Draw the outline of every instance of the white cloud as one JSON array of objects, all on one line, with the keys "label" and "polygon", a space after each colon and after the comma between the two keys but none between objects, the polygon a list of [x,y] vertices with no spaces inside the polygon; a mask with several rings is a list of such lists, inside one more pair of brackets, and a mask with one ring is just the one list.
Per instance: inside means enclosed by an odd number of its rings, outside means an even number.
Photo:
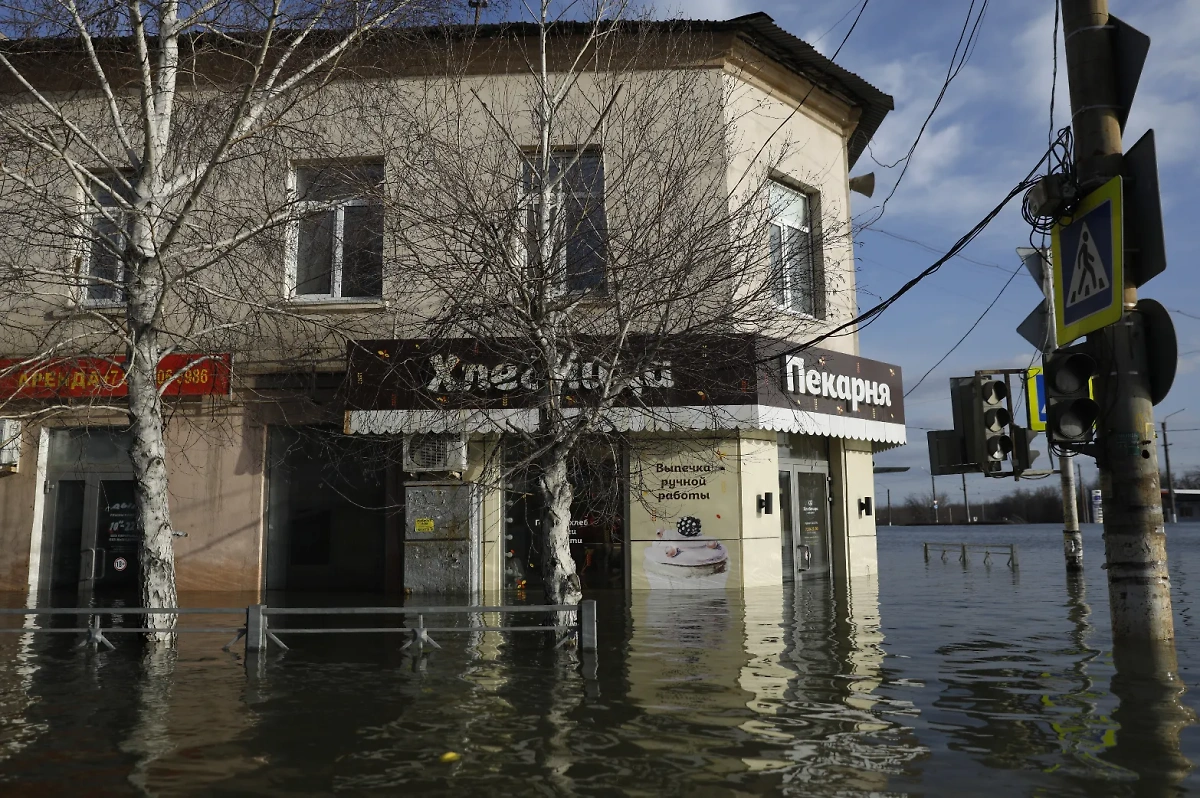
[{"label": "white cloud", "polygon": [[658,16],[708,20],[725,20],[753,12],[757,8],[743,0],[689,0],[685,3],[678,0],[666,0],[657,5]]}]

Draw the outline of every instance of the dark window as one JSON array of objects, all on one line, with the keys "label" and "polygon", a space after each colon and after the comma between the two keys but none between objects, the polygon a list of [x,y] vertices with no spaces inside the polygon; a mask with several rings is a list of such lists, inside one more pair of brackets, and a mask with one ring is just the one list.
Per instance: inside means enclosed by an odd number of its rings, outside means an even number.
[{"label": "dark window", "polygon": [[552,155],[547,179],[555,188],[546,240],[551,254],[549,263],[541,264],[542,239],[539,221],[539,177],[530,166],[526,165],[524,183],[527,200],[528,250],[529,262],[535,274],[545,273],[552,279],[557,279],[570,292],[600,291],[604,289],[607,258],[607,228],[605,208],[603,157],[598,153],[563,152]]},{"label": "dark window", "polygon": [[295,294],[336,298],[382,297],[383,227],[382,186],[385,168],[379,163],[355,163],[350,164],[298,167],[295,172],[296,196],[302,211],[309,210],[296,225]]},{"label": "dark window", "polygon": [[116,303],[123,300],[124,260],[132,216],[127,207],[133,195],[127,184],[128,175],[109,175],[103,179],[104,187],[92,187],[94,199],[87,199],[91,209],[90,242],[85,297],[88,302],[100,304]]},{"label": "dark window", "polygon": [[812,197],[778,183],[772,183],[770,188],[771,220],[769,227],[769,242],[773,285],[776,298],[787,309],[817,318],[824,318],[826,313],[825,299],[826,289],[820,254],[814,241],[811,217]]}]

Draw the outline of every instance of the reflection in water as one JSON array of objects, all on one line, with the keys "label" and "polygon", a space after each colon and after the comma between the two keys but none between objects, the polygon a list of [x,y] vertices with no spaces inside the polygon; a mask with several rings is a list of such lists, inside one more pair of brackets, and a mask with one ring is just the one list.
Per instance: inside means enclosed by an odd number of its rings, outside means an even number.
[{"label": "reflection in water", "polygon": [[[64,795],[86,785],[93,794],[216,795],[445,794],[598,795],[811,795],[922,794],[1169,795],[1197,787],[1194,716],[1170,651],[1111,649],[1106,603],[1088,604],[1087,592],[1104,595],[1100,567],[1064,585],[1056,534],[1031,528],[1021,539],[1021,579],[1001,564],[924,562],[911,536],[881,539],[882,578],[815,581],[742,593],[599,593],[600,649],[595,660],[553,649],[548,636],[481,633],[440,636],[443,649],[418,658],[382,636],[295,636],[291,652],[269,651],[250,660],[219,651],[229,635],[183,636],[178,652],[150,656],[130,635],[119,636],[115,653],[80,652],[69,635],[0,637],[0,791]],[[1200,660],[1200,646],[1187,620],[1180,624],[1179,663]],[[1173,572],[1200,562],[1173,551]],[[321,598],[279,597],[313,605]]]},{"label": "reflection in water", "polygon": [[1113,748],[1105,754],[1105,758],[1137,774],[1139,778],[1139,795],[1175,795],[1177,787],[1194,766],[1181,752],[1180,732],[1196,722],[1195,712],[1181,704],[1186,688],[1179,674],[1176,650],[1173,641],[1139,642],[1135,644],[1122,643],[1115,646],[1113,654],[1116,671],[1112,678],[1110,689],[1120,702],[1113,719],[1119,724]]}]

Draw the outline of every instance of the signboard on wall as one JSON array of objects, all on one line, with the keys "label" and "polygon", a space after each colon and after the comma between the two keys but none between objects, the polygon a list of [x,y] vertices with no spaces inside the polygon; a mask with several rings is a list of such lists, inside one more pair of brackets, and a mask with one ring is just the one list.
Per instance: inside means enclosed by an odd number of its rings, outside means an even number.
[{"label": "signboard on wall", "polygon": [[[129,395],[123,365],[126,359],[123,355],[109,358],[97,357],[60,358],[48,360],[31,361],[14,359],[0,360],[0,399],[74,399],[119,398]],[[163,357],[158,366],[156,378],[164,396],[226,395],[230,392],[231,354],[193,354],[177,353]]]},{"label": "signboard on wall", "polygon": [[740,585],[739,542],[740,535],[737,442],[733,441],[674,441],[649,443],[632,452],[630,480],[631,552],[632,588],[691,590],[723,589]]}]

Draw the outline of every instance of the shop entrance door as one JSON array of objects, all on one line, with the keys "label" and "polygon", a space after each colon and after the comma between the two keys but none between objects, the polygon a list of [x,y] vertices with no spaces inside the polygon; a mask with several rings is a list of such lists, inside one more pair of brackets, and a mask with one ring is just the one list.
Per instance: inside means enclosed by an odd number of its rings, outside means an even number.
[{"label": "shop entrance door", "polygon": [[45,536],[49,543],[48,582],[56,604],[80,603],[84,607],[96,598],[108,604],[111,600],[138,603],[140,591],[140,572],[139,557],[143,534],[137,516],[135,482],[124,475],[97,473],[58,473],[47,484],[48,497]]},{"label": "shop entrance door", "polygon": [[782,554],[785,578],[797,579],[827,576],[830,572],[829,505],[829,479],[825,469],[818,466],[781,464],[779,475],[779,494]]}]

